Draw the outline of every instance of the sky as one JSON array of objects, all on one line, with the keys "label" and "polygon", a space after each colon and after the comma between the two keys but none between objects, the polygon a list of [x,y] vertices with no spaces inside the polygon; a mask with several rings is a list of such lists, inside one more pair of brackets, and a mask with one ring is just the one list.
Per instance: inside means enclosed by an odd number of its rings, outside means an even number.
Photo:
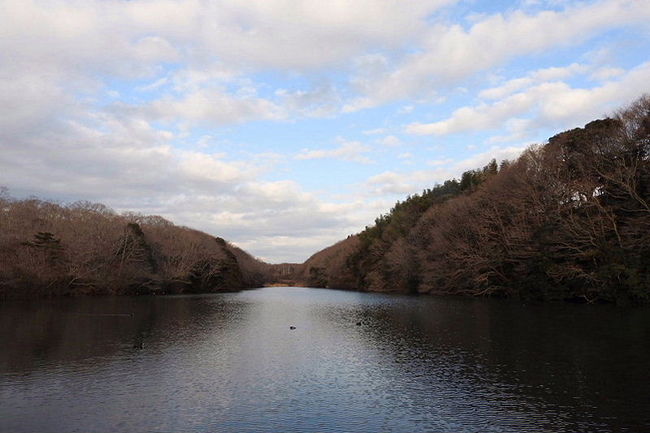
[{"label": "sky", "polygon": [[176,223],[221,236],[267,262],[301,262],[320,249],[361,230],[400,200],[495,159],[513,159],[530,144],[540,143],[557,133],[609,115],[650,90],[650,0],[559,1],[555,0],[490,1],[468,0],[0,0],[0,183],[16,198],[34,196],[66,203],[81,200],[104,203],[116,210],[160,215]]}]

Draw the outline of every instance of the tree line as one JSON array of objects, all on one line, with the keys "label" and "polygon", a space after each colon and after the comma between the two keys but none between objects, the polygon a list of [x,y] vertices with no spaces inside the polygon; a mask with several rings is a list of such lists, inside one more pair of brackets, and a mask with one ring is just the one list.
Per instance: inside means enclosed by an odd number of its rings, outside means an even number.
[{"label": "tree line", "polygon": [[483,168],[464,172],[460,179],[452,179],[396,204],[388,213],[377,218],[374,225],[310,257],[304,264],[302,277],[306,283],[313,286],[375,291],[506,296],[540,300],[560,299],[584,302],[650,302],[650,97],[644,96],[614,115],[556,135],[542,145],[531,146],[515,161],[491,162]]},{"label": "tree line", "polygon": [[220,238],[185,227],[180,227],[159,216],[148,216],[130,212],[119,214],[101,204],[82,201],[64,205],[34,198],[20,200],[12,198],[4,188],[0,193],[0,297],[21,297],[102,294],[194,293],[257,287],[265,282],[268,265],[252,257],[242,250]]}]

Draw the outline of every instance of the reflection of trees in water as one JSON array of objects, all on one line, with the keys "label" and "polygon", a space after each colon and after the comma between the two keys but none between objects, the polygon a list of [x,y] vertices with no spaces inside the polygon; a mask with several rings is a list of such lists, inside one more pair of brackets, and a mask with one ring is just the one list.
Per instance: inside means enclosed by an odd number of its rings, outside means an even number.
[{"label": "reflection of trees in water", "polygon": [[[218,323],[226,320],[224,304],[219,297],[180,297],[123,297],[68,299],[34,302],[11,302],[0,305],[0,339],[3,343],[3,348],[0,352],[0,371],[29,373],[33,369],[46,368],[54,364],[65,365],[90,359],[94,362],[103,362],[109,360],[109,356],[121,351],[139,349],[141,342],[143,350],[149,350],[158,345],[199,345],[201,339],[214,338],[214,333],[223,328]],[[210,325],[207,333],[206,323]]]},{"label": "reflection of trees in water", "polygon": [[[570,305],[525,306],[504,301],[457,299],[402,298],[398,308],[391,304],[367,305],[360,313],[365,325],[360,328],[366,338],[360,340],[381,350],[386,362],[394,366],[388,370],[396,383],[417,376],[419,381],[435,389],[455,387],[458,395],[474,396],[488,406],[505,411],[534,413],[551,425],[582,429],[599,424],[617,426],[619,416],[628,422],[636,417],[638,424],[625,426],[637,430],[648,423],[650,411],[650,403],[641,396],[650,395],[650,385],[645,379],[650,352],[647,342],[650,330],[650,318],[641,310],[621,311],[603,306],[587,309]],[[470,407],[473,403],[471,398],[462,403]]]},{"label": "reflection of trees in water", "polygon": [[[294,395],[353,405],[358,397],[364,400],[357,407],[376,409],[399,419],[424,416],[423,420],[450,419],[480,431],[511,430],[591,431],[601,424],[604,431],[618,430],[643,431],[650,408],[644,397],[650,394],[650,385],[644,380],[650,351],[647,345],[650,329],[650,318],[644,310],[618,310],[602,306],[544,305],[540,306],[501,301],[397,296],[297,289],[267,289],[261,291],[212,296],[69,299],[26,304],[7,303],[0,306],[0,371],[8,374],[53,371],[53,366],[74,369],[81,365],[95,372],[116,361],[113,369],[135,366],[130,375],[143,374],[138,384],[142,396],[149,391],[144,384],[163,378],[173,381],[176,400],[207,403],[227,419],[242,419],[250,398],[267,397],[265,409],[292,414],[285,392],[289,385]],[[153,385],[155,397],[166,408],[168,388]],[[144,340],[144,350],[132,348],[136,339]],[[140,356],[147,356],[145,362],[129,363]],[[289,324],[297,325],[297,331],[288,331]]]}]

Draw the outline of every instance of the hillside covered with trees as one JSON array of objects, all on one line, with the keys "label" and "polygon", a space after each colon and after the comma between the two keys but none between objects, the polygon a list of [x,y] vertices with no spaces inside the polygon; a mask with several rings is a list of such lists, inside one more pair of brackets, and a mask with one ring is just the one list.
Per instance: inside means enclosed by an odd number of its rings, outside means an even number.
[{"label": "hillside covered with trees", "polygon": [[148,216],[132,213],[118,214],[100,203],[79,202],[64,205],[36,199],[19,200],[11,198],[6,191],[0,191],[0,298],[98,294],[149,294],[210,292],[260,286],[264,283],[267,264],[256,260],[245,252],[223,240],[189,228],[176,226],[160,216]]},{"label": "hillside covered with trees", "polygon": [[308,285],[370,291],[508,296],[532,299],[559,299],[579,301],[650,302],[650,97],[645,96],[615,115],[554,136],[546,144],[529,147],[516,161],[491,162],[481,169],[465,172],[460,179],[450,180],[399,202],[386,214],[376,219],[373,226],[314,255],[305,262],[302,277]]}]

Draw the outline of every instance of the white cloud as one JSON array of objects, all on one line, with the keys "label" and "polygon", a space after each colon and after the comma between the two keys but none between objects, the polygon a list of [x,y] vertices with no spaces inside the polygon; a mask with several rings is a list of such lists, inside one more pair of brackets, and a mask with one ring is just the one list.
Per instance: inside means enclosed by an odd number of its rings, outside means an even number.
[{"label": "white cloud", "polygon": [[436,94],[436,89],[441,89],[458,82],[476,73],[504,63],[515,57],[538,53],[557,47],[578,44],[607,29],[636,25],[647,27],[650,20],[650,0],[604,0],[593,3],[569,7],[561,11],[548,10],[529,15],[521,11],[486,16],[474,23],[468,30],[457,24],[432,26],[422,44],[421,49],[407,57],[399,66],[388,73],[372,75],[363,74],[354,81],[364,95],[351,102],[346,111],[353,111],[375,106],[384,102],[413,96],[432,99]]},{"label": "white cloud", "polygon": [[[77,49],[68,53],[80,57],[98,58],[101,54],[95,49],[112,47],[118,51],[131,49],[141,60],[161,56],[166,59],[177,54],[176,50],[169,51],[169,44],[190,49],[200,58],[218,57],[232,63],[288,68],[309,68],[343,60],[371,46],[394,46],[407,40],[425,27],[425,18],[434,11],[454,1],[448,0],[424,0],[407,8],[392,0],[329,1],[305,0],[298,4],[288,0],[260,0],[243,2],[232,0],[216,2],[163,0],[130,2],[78,1],[54,1],[43,3],[32,0],[6,0],[3,5],[3,27],[5,35],[16,44],[22,38],[25,42],[50,38],[53,46]],[[40,58],[48,49],[40,44],[34,44],[30,50]]]},{"label": "white cloud", "polygon": [[275,94],[281,98],[282,106],[294,113],[309,117],[329,117],[339,112],[343,98],[332,84],[324,83],[307,90],[288,91],[284,89],[277,90]]},{"label": "white cloud", "polygon": [[365,135],[376,135],[383,134],[387,132],[387,129],[383,128],[375,128],[377,129],[365,130],[361,132]]},{"label": "white cloud", "polygon": [[[466,106],[455,110],[449,118],[439,121],[425,124],[415,123],[407,126],[406,131],[413,134],[426,135],[444,135],[472,131],[496,129],[505,125],[507,130],[516,133],[541,127],[550,127],[558,129],[576,125],[606,114],[603,110],[610,109],[625,105],[645,92],[650,91],[650,63],[644,63],[622,75],[616,80],[606,82],[597,87],[589,88],[574,88],[563,82],[543,82],[524,89],[520,92],[507,96],[503,99],[489,104],[482,102],[475,106]],[[512,138],[521,139],[521,134],[515,134]],[[533,84],[536,80],[530,80],[527,84]]]},{"label": "white cloud", "polygon": [[485,99],[502,99],[522,89],[537,83],[551,81],[566,79],[580,73],[586,72],[589,68],[585,65],[574,63],[565,67],[554,67],[546,68],[531,72],[524,77],[510,80],[499,86],[483,90],[479,93],[479,97]]},{"label": "white cloud", "polygon": [[204,181],[210,183],[234,183],[246,180],[247,175],[245,173],[251,169],[243,164],[225,162],[221,158],[224,156],[217,154],[208,154],[199,152],[187,151],[180,151],[179,157],[178,167],[181,173],[189,180]]},{"label": "white cloud", "polygon": [[624,69],[616,67],[602,67],[597,69],[592,73],[590,77],[594,80],[600,81],[604,81],[621,76],[626,72]]},{"label": "white cloud", "polygon": [[382,139],[377,140],[378,143],[389,147],[395,147],[400,146],[404,144],[402,140],[399,138],[393,135],[389,135],[387,136],[380,138]]},{"label": "white cloud", "polygon": [[[49,106],[57,106],[58,117],[62,116],[61,105],[83,93],[90,95],[102,88],[104,77],[123,79],[149,79],[150,83],[138,86],[141,92],[149,92],[171,85],[180,94],[157,102],[155,108],[161,116],[189,116],[191,120],[209,121],[221,124],[259,118],[270,119],[284,118],[288,109],[302,115],[321,116],[333,113],[341,103],[335,89],[326,85],[285,95],[281,102],[287,106],[282,108],[268,99],[252,96],[245,98],[222,89],[214,90],[215,82],[229,82],[243,74],[266,69],[309,71],[330,65],[344,66],[350,57],[360,55],[370,49],[399,49],[423,32],[428,15],[457,0],[425,0],[406,8],[393,0],[329,1],[305,0],[298,4],[288,0],[241,1],[227,0],[218,2],[165,0],[125,2],[121,1],[81,0],[65,1],[7,0],[3,2],[0,22],[3,36],[0,40],[0,86],[22,81],[27,91],[4,92],[0,115],[10,114],[19,121],[39,124]],[[183,65],[179,71],[166,76],[165,69],[167,62]],[[206,86],[210,89],[207,96],[202,93]]]},{"label": "white cloud", "polygon": [[302,160],[323,159],[328,158],[361,163],[365,164],[369,164],[373,162],[371,159],[363,155],[370,151],[371,147],[358,141],[349,141],[339,137],[337,141],[340,145],[339,147],[332,149],[320,149],[316,150],[304,149],[297,155],[296,154],[295,159]]},{"label": "white cloud", "polygon": [[407,180],[407,176],[391,171],[387,171],[380,174],[370,177],[365,183],[368,194],[372,195],[401,194],[405,194],[413,191],[414,187],[412,183]]},{"label": "white cloud", "polygon": [[286,118],[287,114],[283,108],[268,100],[254,95],[246,95],[242,96],[234,95],[218,89],[205,89],[187,94],[180,98],[175,98],[168,96],[157,100],[143,107],[146,115],[156,120],[174,121],[179,119],[183,122],[222,125],[242,122],[249,120],[265,119],[280,120]]},{"label": "white cloud", "polygon": [[519,93],[508,97],[502,101],[498,101],[490,105],[486,104],[482,104],[474,107],[463,107],[455,110],[450,118],[440,121],[426,124],[416,123],[411,124],[406,127],[406,132],[418,135],[444,135],[462,132],[489,129],[495,128],[506,120],[511,118],[516,115],[528,110],[535,104],[534,95]]},{"label": "white cloud", "polygon": [[[224,59],[281,68],[311,68],[346,60],[351,56],[373,46],[397,46],[424,29],[424,18],[437,9],[452,2],[448,0],[425,0],[406,8],[398,2],[390,0],[364,0],[352,2],[337,0],[326,2],[308,0],[298,3],[287,0],[262,0],[243,2],[230,0],[205,8],[205,18],[202,30],[206,30],[205,41],[210,50],[221,55]],[[216,35],[211,27],[216,27]]]}]

